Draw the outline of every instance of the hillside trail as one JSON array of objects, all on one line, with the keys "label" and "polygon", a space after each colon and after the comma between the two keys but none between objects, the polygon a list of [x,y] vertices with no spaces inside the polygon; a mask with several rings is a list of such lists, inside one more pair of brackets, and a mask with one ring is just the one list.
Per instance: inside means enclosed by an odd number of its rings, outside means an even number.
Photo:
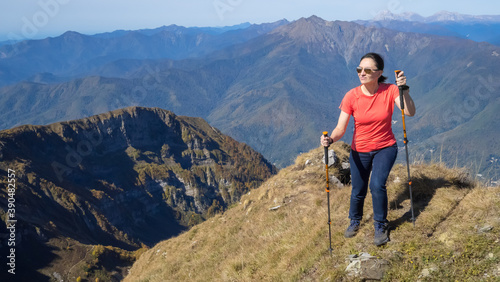
[{"label": "hillside trail", "polygon": [[87,257],[87,255],[93,251],[95,247],[96,246],[92,246],[85,254],[85,256],[79,261],[69,268],[67,272],[66,277],[70,277],[70,274],[73,268],[84,261]]}]

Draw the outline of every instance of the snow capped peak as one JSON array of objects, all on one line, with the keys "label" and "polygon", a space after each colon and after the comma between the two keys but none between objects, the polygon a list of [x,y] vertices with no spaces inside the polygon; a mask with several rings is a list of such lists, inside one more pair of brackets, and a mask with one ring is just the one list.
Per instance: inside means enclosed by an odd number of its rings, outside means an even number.
[{"label": "snow capped peak", "polygon": [[395,14],[388,10],[384,10],[375,16],[372,20],[375,21],[393,20],[406,21],[423,21],[424,19],[423,17],[415,13],[410,12],[406,12],[398,14]]},{"label": "snow capped peak", "polygon": [[408,21],[428,23],[437,22],[482,22],[486,21],[495,22],[500,22],[500,16],[496,15],[495,16],[489,15],[466,15],[454,12],[445,11],[441,11],[433,15],[428,17],[424,17],[416,13],[406,12],[395,14],[388,10],[384,10],[377,14],[371,21],[389,21],[393,20],[402,21]]},{"label": "snow capped peak", "polygon": [[427,18],[428,23],[429,22],[434,22],[453,21],[463,21],[474,17],[475,16],[464,15],[457,13],[445,11],[441,11]]}]

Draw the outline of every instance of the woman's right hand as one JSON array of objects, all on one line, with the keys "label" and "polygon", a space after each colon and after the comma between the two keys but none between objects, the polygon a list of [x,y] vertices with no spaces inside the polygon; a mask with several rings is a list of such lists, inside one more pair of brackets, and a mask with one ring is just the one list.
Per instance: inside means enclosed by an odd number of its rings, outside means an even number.
[{"label": "woman's right hand", "polygon": [[322,146],[327,147],[333,143],[333,141],[330,137],[323,135],[321,135],[321,137],[320,142]]}]

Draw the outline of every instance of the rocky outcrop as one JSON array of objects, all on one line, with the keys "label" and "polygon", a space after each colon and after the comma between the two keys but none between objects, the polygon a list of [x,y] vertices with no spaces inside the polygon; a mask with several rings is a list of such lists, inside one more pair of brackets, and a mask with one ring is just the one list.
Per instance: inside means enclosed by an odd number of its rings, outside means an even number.
[{"label": "rocky outcrop", "polygon": [[[168,111],[157,108],[132,107],[78,120],[53,124],[46,126],[23,126],[0,132],[2,147],[1,177],[5,179],[8,169],[16,170],[16,217],[32,230],[38,229],[47,234],[72,238],[83,243],[111,245],[126,249],[135,249],[144,244],[149,245],[177,234],[184,229],[201,221],[209,215],[222,211],[250,189],[256,187],[277,170],[258,153],[223,134],[200,118],[180,117]],[[7,196],[2,189],[0,196],[1,216],[6,217]]]}]

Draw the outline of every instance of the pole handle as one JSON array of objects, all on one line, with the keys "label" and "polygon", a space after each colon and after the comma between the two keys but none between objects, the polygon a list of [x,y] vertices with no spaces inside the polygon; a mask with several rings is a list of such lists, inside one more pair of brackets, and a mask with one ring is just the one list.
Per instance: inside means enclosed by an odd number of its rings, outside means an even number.
[{"label": "pole handle", "polygon": [[[324,157],[325,163],[328,167],[328,147],[324,147]],[[324,137],[328,137],[328,131],[323,131],[323,135]]]},{"label": "pole handle", "polygon": [[[401,110],[404,110],[404,90],[410,89],[409,88],[409,86],[405,85],[401,85],[403,86],[398,86],[399,91],[400,103]],[[401,71],[402,70],[396,70],[394,71],[397,79],[398,75]]]},{"label": "pole handle", "polygon": [[404,91],[402,87],[403,86],[398,86],[399,90],[400,104],[401,110],[404,111]]}]

